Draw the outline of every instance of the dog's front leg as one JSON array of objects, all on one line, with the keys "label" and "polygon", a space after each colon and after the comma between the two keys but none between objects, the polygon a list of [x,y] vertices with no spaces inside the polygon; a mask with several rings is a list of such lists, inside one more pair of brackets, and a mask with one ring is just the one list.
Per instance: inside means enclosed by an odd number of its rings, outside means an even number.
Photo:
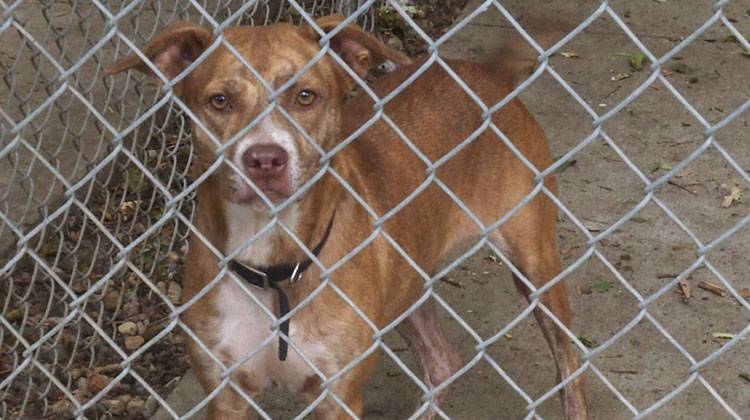
[{"label": "dog's front leg", "polygon": [[[364,406],[363,401],[363,390],[366,383],[371,376],[377,364],[378,356],[377,352],[373,352],[343,375],[328,385],[329,395],[319,403],[315,410],[315,418],[319,420],[350,420],[354,418],[362,418]],[[309,403],[314,403],[323,391],[319,383],[314,386],[307,386],[303,393]],[[338,369],[324,369],[328,377],[332,376]],[[346,334],[342,336],[353,336]]]},{"label": "dog's front leg", "polygon": [[207,420],[250,420],[253,416],[252,410],[247,402],[236,392],[227,385],[208,405],[207,414]]},{"label": "dog's front leg", "polygon": [[[461,365],[461,360],[456,350],[447,339],[438,318],[433,302],[429,301],[419,307],[396,328],[408,344],[423,375],[423,379],[428,388],[433,389],[451,376]],[[447,387],[434,394],[431,400],[433,404],[438,405],[442,402],[447,394]],[[433,419],[436,413],[430,408],[422,418]]]},{"label": "dog's front leg", "polygon": [[[235,420],[248,420],[253,418],[253,410],[240,394],[235,391],[228,382],[217,395],[209,402],[206,412],[206,416],[207,420],[220,420],[224,419]],[[223,385],[220,379],[220,372],[214,361],[207,355],[203,349],[191,340],[186,343],[186,348],[189,356],[192,369],[205,392],[209,394]],[[241,385],[238,380],[233,380],[236,384]]]}]

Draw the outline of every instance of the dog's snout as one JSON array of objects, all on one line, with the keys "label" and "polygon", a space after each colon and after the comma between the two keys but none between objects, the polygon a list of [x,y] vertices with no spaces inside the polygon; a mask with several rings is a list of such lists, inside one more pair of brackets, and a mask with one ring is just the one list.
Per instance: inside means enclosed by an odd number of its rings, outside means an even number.
[{"label": "dog's snout", "polygon": [[255,145],[246,150],[243,156],[243,162],[249,175],[254,178],[262,178],[275,176],[283,173],[286,168],[289,157],[287,153],[282,147],[275,145]]}]

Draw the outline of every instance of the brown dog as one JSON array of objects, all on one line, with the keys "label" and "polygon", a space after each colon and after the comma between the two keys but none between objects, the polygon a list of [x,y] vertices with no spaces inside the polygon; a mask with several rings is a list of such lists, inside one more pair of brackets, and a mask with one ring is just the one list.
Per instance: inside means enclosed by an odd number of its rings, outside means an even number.
[{"label": "brown dog", "polygon": [[[247,418],[253,412],[248,398],[276,384],[315,400],[322,419],[362,416],[362,389],[375,368],[380,338],[378,329],[388,326],[429,291],[424,278],[437,274],[445,261],[476,244],[482,229],[454,200],[461,200],[484,226],[490,226],[519,204],[538,185],[533,174],[485,124],[480,108],[444,71],[435,64],[383,107],[384,116],[331,156],[328,170],[320,152],[329,152],[378,112],[364,91],[350,97],[355,81],[328,53],[275,98],[230,49],[220,44],[174,86],[174,91],[201,123],[193,123],[197,159],[193,167],[197,176],[212,172],[197,188],[197,208],[186,267],[184,302],[190,305],[183,318],[201,342],[190,340],[189,350],[192,366],[207,393],[220,389],[208,406],[210,419]],[[541,287],[560,272],[555,233],[556,207],[541,193],[487,236],[535,287]],[[225,30],[224,37],[274,90],[280,88],[320,52],[320,34],[310,26],[275,25],[263,27],[236,27]],[[424,372],[424,384],[431,389],[448,379],[462,364],[445,337],[429,299],[397,326]],[[404,81],[421,65],[390,49],[353,24],[336,33],[329,46],[360,77],[380,63],[396,64],[397,70],[373,82],[371,88],[381,99]],[[168,81],[174,79],[215,42],[211,29],[179,22],[157,35],[141,50]],[[519,101],[513,100],[491,119],[536,168],[547,168],[551,160],[543,131]],[[489,105],[510,93],[512,76],[472,62],[449,61],[450,66]],[[550,346],[561,380],[580,367],[568,337],[538,308],[534,312]],[[588,419],[582,379],[579,375],[561,390],[566,419]],[[570,325],[571,315],[564,285],[558,282],[539,299],[563,324]],[[477,130],[484,130],[473,142],[431,172],[395,131],[399,131],[433,163]],[[113,74],[132,68],[154,74],[136,55],[115,63],[109,70]],[[341,17],[331,16],[316,22],[327,33],[341,24]],[[439,404],[446,392],[441,388],[428,403]],[[436,414],[427,403],[420,407],[428,418]],[[528,297],[529,289],[516,277],[517,288]],[[311,252],[304,252],[288,232],[292,232]],[[543,182],[553,192],[555,182],[550,174]],[[382,224],[372,222],[396,208]],[[327,269],[321,283],[321,268],[311,254]],[[271,212],[268,202],[284,208]]]}]

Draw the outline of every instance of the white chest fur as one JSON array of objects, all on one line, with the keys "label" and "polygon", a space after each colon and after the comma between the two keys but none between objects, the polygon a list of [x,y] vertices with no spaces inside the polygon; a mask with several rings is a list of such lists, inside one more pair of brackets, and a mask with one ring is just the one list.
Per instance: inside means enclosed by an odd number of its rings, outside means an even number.
[{"label": "white chest fur", "polygon": [[[214,349],[224,357],[227,364],[235,364],[249,355],[254,355],[237,369],[248,379],[255,390],[262,390],[277,384],[293,392],[301,391],[307,378],[314,375],[314,370],[291,346],[286,360],[282,362],[278,358],[278,336],[273,337],[271,313],[276,315],[274,293],[270,290],[249,290],[258,299],[257,303],[233,281],[228,279],[220,285],[217,304],[220,315],[217,333],[220,340]],[[310,362],[319,368],[330,365],[330,355],[325,346],[307,335],[300,327],[305,324],[294,321],[294,317],[290,325],[290,336],[292,341]],[[258,303],[266,307],[268,312],[263,310]]]},{"label": "white chest fur", "polygon": [[[312,367],[290,346],[287,359],[283,362],[278,359],[278,336],[274,336],[271,327],[274,318],[277,314],[275,294],[274,290],[261,290],[249,285],[245,288],[257,299],[252,297],[233,280],[227,277],[218,287],[217,308],[219,316],[216,330],[218,342],[213,350],[220,355],[226,364],[232,365],[252,354],[250,358],[237,369],[254,390],[260,391],[276,384],[295,392],[301,391],[307,379],[315,374]],[[225,250],[230,254],[242,248],[235,258],[245,263],[256,265],[266,265],[272,249],[264,244],[271,235],[284,234],[278,227],[274,227],[249,246],[245,246],[247,241],[264,228],[269,220],[247,207],[230,204],[227,209],[229,236]],[[295,346],[303,353],[306,359],[325,372],[332,368],[331,354],[321,342],[304,330],[305,323],[297,321],[293,317],[290,323],[290,337]],[[283,219],[292,230],[297,217],[293,208]]]}]

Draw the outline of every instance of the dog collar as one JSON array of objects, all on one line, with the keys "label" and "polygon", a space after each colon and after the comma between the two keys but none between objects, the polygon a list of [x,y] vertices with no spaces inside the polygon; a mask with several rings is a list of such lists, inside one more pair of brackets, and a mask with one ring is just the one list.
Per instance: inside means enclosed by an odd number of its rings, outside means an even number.
[{"label": "dog collar", "polygon": [[[292,284],[296,283],[313,262],[309,257],[304,260],[296,263],[257,267],[251,267],[233,259],[229,263],[229,268],[245,281],[254,286],[264,290],[270,288],[276,291],[279,304],[279,319],[288,314],[290,310],[288,297],[279,284],[287,280]],[[333,223],[335,215],[334,211],[322,238],[311,251],[316,258],[327,242]],[[282,362],[286,359],[288,351],[288,342],[280,335],[278,357]],[[289,318],[281,322],[280,329],[284,335],[289,337]]]}]

